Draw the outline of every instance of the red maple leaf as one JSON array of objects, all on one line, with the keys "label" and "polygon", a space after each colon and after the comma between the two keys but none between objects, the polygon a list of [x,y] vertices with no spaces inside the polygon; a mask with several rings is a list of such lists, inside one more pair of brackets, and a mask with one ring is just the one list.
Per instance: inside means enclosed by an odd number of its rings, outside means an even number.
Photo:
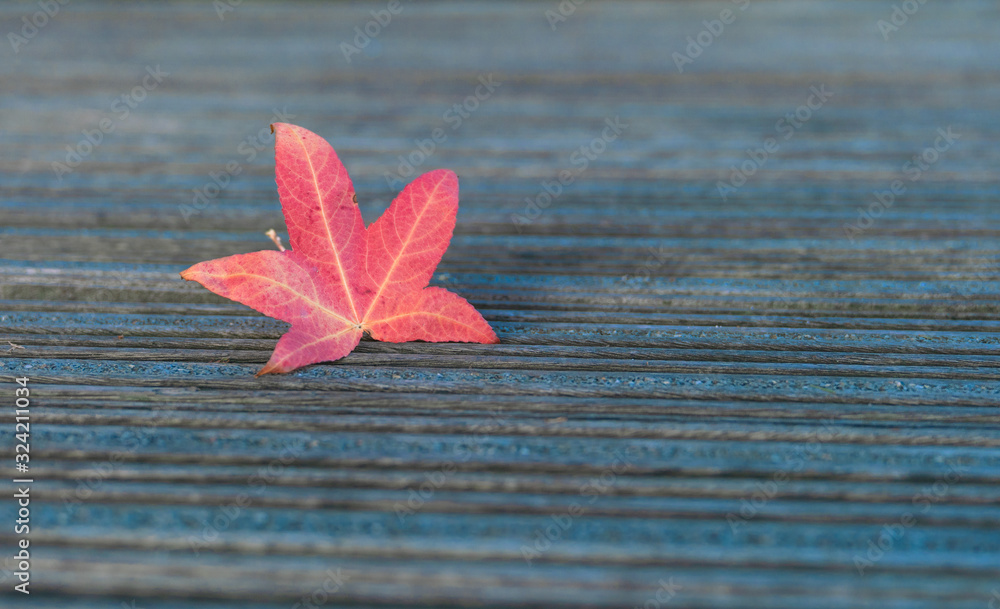
[{"label": "red maple leaf", "polygon": [[184,279],[196,281],[215,293],[293,325],[279,340],[269,362],[256,374],[283,373],[316,362],[338,360],[351,352],[366,333],[375,339],[390,342],[412,341],[498,343],[498,338],[481,314],[466,300],[448,290],[427,286],[452,237],[458,206],[458,178],[451,170],[432,170],[409,183],[376,222],[365,228],[350,178],[332,147],[318,135],[296,125],[277,123],[271,126],[275,136],[276,181],[292,250],[254,252],[199,263],[180,273]]}]

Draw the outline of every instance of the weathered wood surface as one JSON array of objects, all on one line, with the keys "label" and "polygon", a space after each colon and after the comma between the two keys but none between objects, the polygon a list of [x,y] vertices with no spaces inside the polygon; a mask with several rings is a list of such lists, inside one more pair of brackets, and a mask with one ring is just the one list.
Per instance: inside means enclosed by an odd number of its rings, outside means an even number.
[{"label": "weathered wood surface", "polygon": [[[320,606],[991,608],[1000,603],[1000,273],[998,7],[990,2],[927,2],[885,41],[876,22],[893,14],[890,2],[814,2],[584,3],[552,32],[544,15],[559,3],[406,3],[363,52],[347,63],[340,48],[386,4],[242,3],[220,21],[211,3],[102,5],[73,0],[20,49],[3,48],[0,171],[0,340],[24,347],[0,350],[5,404],[13,403],[13,375],[29,375],[32,394],[32,607],[266,608]],[[273,182],[272,147],[246,152],[277,109],[332,141],[353,175],[366,219],[375,219],[396,191],[383,177],[437,127],[448,136],[419,170],[448,166],[460,173],[462,196],[457,234],[434,280],[468,297],[495,326],[500,346],[363,343],[349,358],[280,377],[253,378],[285,326],[179,280],[178,271],[199,260],[271,247],[262,232],[284,228]],[[617,116],[629,127],[529,224],[511,222],[559,171],[578,169],[570,157]],[[681,75],[670,57],[728,7],[736,19]],[[715,184],[772,136],[780,148],[736,192],[720,198]],[[853,243],[843,228],[898,178],[907,191]],[[61,181],[51,169],[104,117],[116,128]],[[912,182],[903,165],[949,127],[962,136]],[[834,94],[786,139],[775,124],[822,85]],[[501,85],[456,127],[444,114],[491,74]],[[181,208],[234,160],[240,173],[188,221]],[[124,117],[115,103],[157,66],[170,74]],[[5,556],[14,546],[15,505],[4,482],[0,534]],[[2,32],[15,31],[38,5],[12,2],[0,8]],[[21,606],[10,571],[3,570],[2,606]],[[4,455],[12,452],[12,417],[4,417]],[[669,602],[661,581],[678,586]]]}]

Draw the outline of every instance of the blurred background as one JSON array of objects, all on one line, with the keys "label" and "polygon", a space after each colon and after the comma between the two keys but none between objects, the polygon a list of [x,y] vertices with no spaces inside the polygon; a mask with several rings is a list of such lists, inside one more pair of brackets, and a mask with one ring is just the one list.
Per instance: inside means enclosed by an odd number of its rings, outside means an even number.
[{"label": "blurred background", "polygon": [[[440,127],[446,138],[417,169],[451,167],[463,177],[463,211],[506,231],[543,181],[582,166],[571,161],[571,153],[601,134],[605,119],[619,117],[629,128],[581,172],[577,189],[630,200],[629,214],[648,214],[650,224],[681,206],[724,207],[718,186],[771,137],[778,143],[746,185],[726,194],[737,210],[819,174],[825,191],[799,192],[776,211],[775,224],[808,217],[810,235],[842,237],[844,223],[858,221],[857,207],[901,174],[903,163],[933,143],[937,129],[951,126],[962,135],[961,144],[942,156],[911,191],[911,203],[879,227],[880,234],[920,230],[912,210],[943,181],[988,181],[996,163],[993,60],[997,55],[995,2],[924,2],[898,26],[892,25],[897,2],[751,2],[401,3],[395,15],[380,3],[71,3],[47,19],[35,19],[39,4],[14,1],[3,9],[9,47],[4,59],[5,186],[97,191],[110,223],[128,224],[120,173],[142,167],[142,197],[162,228],[217,229],[256,213],[279,219],[271,191],[273,153],[266,126],[277,118],[299,123],[329,139],[349,166],[369,223],[400,188],[400,155],[421,158],[418,145]],[[177,208],[196,201],[188,182],[222,170],[232,160],[240,171],[226,188],[184,218]],[[556,203],[533,221],[533,231],[577,217],[572,205]],[[830,96],[792,122],[776,123],[809,101],[813,87],[824,87]],[[84,131],[98,129],[103,118],[113,131],[89,153]],[[608,206],[585,217],[587,225],[618,221],[621,212]],[[480,77],[493,77],[495,87],[480,87]],[[45,24],[29,39],[31,30],[30,19]],[[149,69],[160,69],[159,79],[147,79]],[[157,88],[142,93],[144,79]],[[719,20],[729,10],[731,24]]]},{"label": "blurred background", "polygon": [[[972,0],[373,2],[111,2],[40,0],[0,6],[0,219],[3,370],[32,376],[37,393],[32,607],[619,607],[995,607],[1000,605],[1000,438],[997,317],[1000,5]],[[329,140],[347,167],[369,224],[416,174],[447,167],[460,175],[461,204],[456,235],[434,281],[469,298],[498,330],[501,346],[363,344],[351,357],[282,378],[252,379],[285,326],[178,280],[176,272],[202,260],[272,247],[263,232],[272,227],[287,240],[273,177],[272,122],[297,123]],[[22,602],[10,560],[2,572],[4,606]],[[7,499],[0,520],[13,523],[17,506]],[[4,548],[18,542],[5,523]]]}]

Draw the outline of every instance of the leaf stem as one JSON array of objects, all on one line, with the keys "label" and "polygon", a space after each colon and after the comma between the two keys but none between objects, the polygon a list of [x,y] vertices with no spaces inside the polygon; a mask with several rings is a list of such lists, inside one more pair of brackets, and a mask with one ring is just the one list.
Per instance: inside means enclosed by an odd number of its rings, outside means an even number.
[{"label": "leaf stem", "polygon": [[282,244],[280,236],[279,237],[274,229],[270,229],[264,234],[267,236],[274,242],[277,247],[279,251],[286,251]]}]

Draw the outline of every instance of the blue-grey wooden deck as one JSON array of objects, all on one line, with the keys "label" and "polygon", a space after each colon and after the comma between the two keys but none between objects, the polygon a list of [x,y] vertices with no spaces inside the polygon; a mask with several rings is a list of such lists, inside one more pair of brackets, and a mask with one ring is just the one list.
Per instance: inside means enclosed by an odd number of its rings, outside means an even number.
[{"label": "blue-grey wooden deck", "polygon": [[[0,47],[0,357],[4,411],[0,548],[14,552],[13,376],[31,378],[32,596],[13,594],[12,562],[2,565],[0,607],[66,608],[495,607],[995,608],[1000,605],[1000,214],[997,175],[1000,135],[999,11],[995,2],[927,1],[885,40],[877,22],[892,20],[893,2],[586,2],[552,30],[545,16],[560,3],[406,3],[362,53],[346,61],[340,47],[389,3],[242,3],[219,18],[212,2],[100,4],[71,0],[20,48]],[[434,281],[467,296],[497,328],[499,346],[364,343],[346,359],[279,377],[253,378],[285,326],[179,279],[178,271],[200,260],[271,247],[263,231],[284,228],[273,181],[273,148],[254,139],[275,118],[303,125],[331,140],[352,173],[366,220],[375,219],[398,189],[384,178],[437,127],[448,137],[418,169],[453,168],[461,177],[461,208],[456,235]],[[852,243],[843,230],[895,179],[907,190]],[[672,58],[727,8],[733,21],[681,74]],[[771,137],[778,148],[737,191],[721,198],[716,186]],[[104,118],[115,128],[66,176],[52,170]],[[628,127],[585,167],[571,155],[617,118]],[[25,1],[0,7],[0,46],[41,8]],[[961,135],[917,176],[904,165],[949,128]],[[187,219],[184,206],[232,161],[239,174]],[[813,87],[833,93],[790,132],[778,122],[808,101]],[[491,76],[498,84],[459,124],[450,110]],[[575,179],[543,210],[525,208],[564,169]],[[163,79],[124,115],[123,100],[157,66]]]}]

